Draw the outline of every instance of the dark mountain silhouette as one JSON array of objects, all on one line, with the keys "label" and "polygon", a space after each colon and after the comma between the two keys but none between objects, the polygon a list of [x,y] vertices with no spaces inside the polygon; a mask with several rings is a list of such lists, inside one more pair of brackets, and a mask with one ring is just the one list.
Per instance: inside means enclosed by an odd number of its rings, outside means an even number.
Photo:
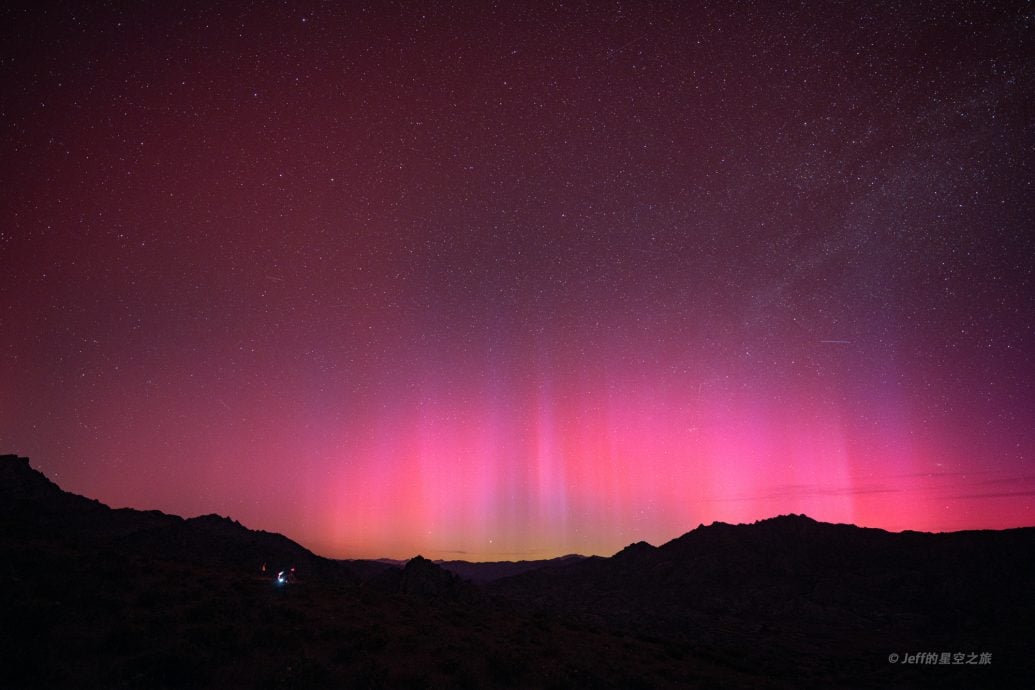
[{"label": "dark mountain silhouette", "polygon": [[116,557],[120,554],[146,554],[152,558],[237,569],[241,572],[260,573],[263,563],[268,569],[293,567],[307,576],[316,576],[355,579],[355,575],[339,562],[317,556],[298,544],[279,534],[247,529],[235,521],[216,515],[208,515],[187,519],[159,512],[109,508],[97,501],[64,492],[43,475],[29,466],[28,459],[15,456],[0,456],[0,512],[9,531],[22,539],[43,539],[72,548],[81,549],[88,545]]},{"label": "dark mountain silhouette", "polygon": [[[1032,687],[1035,675],[1029,648],[1034,617],[1035,528],[943,534],[901,533],[822,523],[795,514],[744,525],[711,524],[657,547],[638,541],[609,558],[592,557],[509,563],[336,561],[319,557],[283,536],[249,529],[217,514],[185,519],[155,511],[113,510],[96,501],[66,493],[17,456],[0,456],[0,544],[8,574],[0,597],[0,687],[676,687],[781,688],[816,687]],[[965,653],[962,664],[891,664],[888,656]],[[298,575],[285,585],[274,584],[275,570],[294,566]],[[991,663],[977,664],[980,653],[989,653]]]},{"label": "dark mountain silhouette", "polygon": [[531,571],[560,566],[583,560],[585,556],[571,554],[551,559],[512,561],[480,562],[471,562],[459,560],[435,561],[442,568],[474,583],[482,584]]},{"label": "dark mountain silhouette", "polygon": [[714,524],[701,527],[657,548],[638,542],[608,559],[593,558],[547,572],[533,572],[491,583],[489,591],[542,610],[561,611],[588,622],[651,635],[660,635],[693,649],[708,645],[715,654],[789,678],[801,676],[801,658],[787,653],[816,646],[810,669],[815,679],[834,678],[840,668],[858,664],[875,650],[994,651],[993,658],[1020,664],[1032,673],[1025,651],[1035,619],[1035,528],[947,533],[889,532],[846,525],[819,523],[803,515],[786,515],[747,525]]}]

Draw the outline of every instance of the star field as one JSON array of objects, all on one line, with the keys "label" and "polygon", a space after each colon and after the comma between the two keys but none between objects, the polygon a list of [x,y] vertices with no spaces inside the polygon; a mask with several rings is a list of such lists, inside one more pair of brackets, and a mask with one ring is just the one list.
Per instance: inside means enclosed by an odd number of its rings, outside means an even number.
[{"label": "star field", "polygon": [[76,7],[52,2],[0,9],[0,258],[0,447],[26,456],[64,487],[109,503],[185,514],[228,513],[250,527],[278,531],[328,556],[511,558],[613,552],[633,540],[664,541],[707,521],[752,521],[785,512],[888,529],[950,530],[1033,525],[1035,430],[1033,307],[1035,13],[1028,3],[450,3],[244,3],[237,5],[174,2]]}]

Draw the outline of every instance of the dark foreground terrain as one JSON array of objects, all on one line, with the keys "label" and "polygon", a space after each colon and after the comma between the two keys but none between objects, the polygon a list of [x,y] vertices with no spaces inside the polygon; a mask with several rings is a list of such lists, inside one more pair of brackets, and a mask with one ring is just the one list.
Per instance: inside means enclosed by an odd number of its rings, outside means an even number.
[{"label": "dark foreground terrain", "polygon": [[[802,516],[785,516],[749,525],[703,526],[660,547],[637,543],[612,557],[515,564],[434,563],[418,557],[406,563],[337,561],[319,558],[281,535],[252,531],[226,518],[207,516],[188,520],[152,511],[116,510],[61,490],[17,456],[0,456],[0,550],[5,578],[0,591],[0,687],[272,687],[668,687],[789,688],[812,687],[1035,687],[1032,647],[1035,618],[1035,529],[940,534],[900,533],[819,523]],[[902,664],[902,657],[935,653],[934,664]],[[287,583],[274,583],[282,569]]]}]

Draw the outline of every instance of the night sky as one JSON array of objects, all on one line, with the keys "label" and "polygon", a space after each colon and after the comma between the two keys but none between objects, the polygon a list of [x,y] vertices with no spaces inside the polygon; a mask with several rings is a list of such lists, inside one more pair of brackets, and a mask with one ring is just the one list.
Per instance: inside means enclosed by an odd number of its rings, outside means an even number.
[{"label": "night sky", "polygon": [[657,544],[711,521],[745,522],[790,512],[885,529],[951,530],[1035,525],[1035,189],[1035,7],[1029,2],[940,2],[674,3],[83,3],[4,5],[0,19],[0,451],[23,454],[64,488],[118,506],[228,515],[250,527],[281,532],[325,556],[496,559],[613,552],[640,538]]}]

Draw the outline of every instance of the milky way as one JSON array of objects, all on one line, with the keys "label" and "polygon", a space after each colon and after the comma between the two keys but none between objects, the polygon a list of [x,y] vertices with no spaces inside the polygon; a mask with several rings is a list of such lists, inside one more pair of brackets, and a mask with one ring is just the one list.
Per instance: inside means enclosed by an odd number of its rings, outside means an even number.
[{"label": "milky way", "polygon": [[1033,336],[1035,17],[1028,3],[646,3],[499,4],[163,3],[100,7],[45,4],[0,9],[0,259],[0,451],[25,455],[63,487],[108,503],[192,515],[217,511],[333,556],[509,558],[613,552],[633,540],[661,542],[714,519],[738,523],[790,512],[887,529],[999,528],[1035,524],[1035,342]]}]

